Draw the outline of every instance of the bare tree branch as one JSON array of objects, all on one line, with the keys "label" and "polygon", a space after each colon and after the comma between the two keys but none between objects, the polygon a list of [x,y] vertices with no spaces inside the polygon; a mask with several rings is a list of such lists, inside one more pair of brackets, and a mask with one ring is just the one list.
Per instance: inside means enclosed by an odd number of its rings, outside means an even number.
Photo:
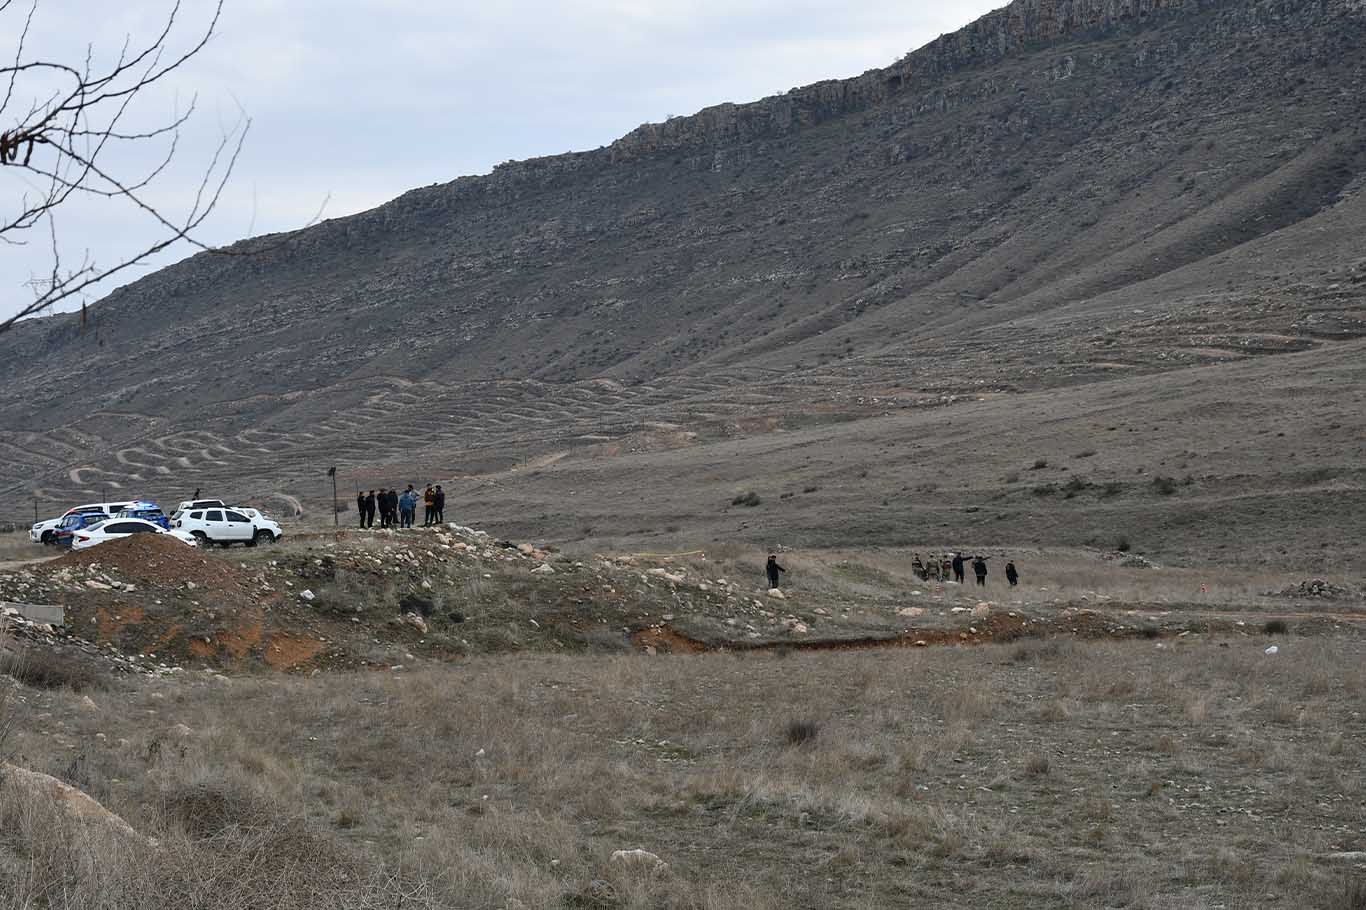
[{"label": "bare tree branch", "polygon": [[[142,44],[128,36],[113,63],[100,67],[92,45],[79,66],[64,61],[29,57],[30,37],[40,2],[32,0],[25,13],[10,0],[0,0],[0,25],[6,13],[24,15],[14,54],[0,69],[4,91],[0,109],[0,172],[18,175],[27,189],[0,209],[0,245],[22,246],[31,232],[44,226],[52,244],[51,269],[28,283],[35,297],[0,323],[1,334],[23,318],[43,312],[62,301],[81,296],[96,285],[143,262],[181,240],[198,249],[222,253],[195,236],[219,202],[240,155],[251,122],[243,113],[231,128],[223,130],[216,148],[202,168],[197,188],[185,198],[186,211],[173,215],[145,194],[169,170],[180,148],[180,132],[197,110],[197,98],[185,109],[156,124],[129,126],[135,100],[153,86],[185,67],[211,40],[222,15],[224,0],[216,0],[207,24],[193,33],[184,50],[174,49],[183,12],[181,0],[173,1],[156,36]],[[57,221],[64,208],[79,196],[128,204],[131,211],[152,220],[161,236],[111,265],[99,265],[87,252],[74,267],[62,262]],[[151,164],[127,174],[124,151],[135,148],[141,156],[145,146]]]}]

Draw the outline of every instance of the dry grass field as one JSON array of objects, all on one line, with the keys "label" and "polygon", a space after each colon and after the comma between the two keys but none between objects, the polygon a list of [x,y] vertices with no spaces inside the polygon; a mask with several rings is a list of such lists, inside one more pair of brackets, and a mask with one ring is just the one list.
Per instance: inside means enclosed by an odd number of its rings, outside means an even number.
[{"label": "dry grass field", "polygon": [[27,536],[27,532],[8,532],[0,534],[0,565],[22,562],[51,555],[47,550],[30,542]]},{"label": "dry grass field", "polygon": [[[112,683],[100,692],[15,690],[8,710],[18,722],[6,746],[16,763],[76,783],[154,842],[79,828],[8,784],[0,792],[0,908],[192,907],[748,908],[827,907],[1281,907],[1361,910],[1363,857],[1366,835],[1365,647],[1360,642],[1278,637],[1279,654],[1264,654],[1267,640],[1190,637],[1178,641],[1110,643],[1039,642],[972,648],[674,658],[502,656],[401,673],[221,678],[197,672],[167,679]],[[613,861],[612,852],[637,847],[658,855],[668,868]]]}]

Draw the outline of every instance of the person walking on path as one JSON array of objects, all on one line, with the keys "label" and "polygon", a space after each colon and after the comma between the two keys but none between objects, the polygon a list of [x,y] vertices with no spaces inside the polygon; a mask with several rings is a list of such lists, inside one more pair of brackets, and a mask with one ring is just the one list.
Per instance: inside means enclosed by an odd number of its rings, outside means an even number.
[{"label": "person walking on path", "polygon": [[770,554],[767,561],[766,568],[767,577],[770,589],[778,589],[780,586],[780,573],[784,573],[786,569],[778,564],[776,554]]},{"label": "person walking on path", "polygon": [[364,506],[365,512],[363,522],[364,528],[372,528],[376,511],[376,496],[374,490],[370,490],[365,496],[364,501]]},{"label": "person walking on path", "polygon": [[965,577],[965,558],[962,553],[955,553],[951,561],[951,566],[955,582],[960,584],[964,583]]},{"label": "person walking on path", "polygon": [[1009,586],[1013,588],[1017,586],[1019,578],[1017,570],[1013,561],[1009,561],[1006,565],[1005,570],[1005,575],[1008,582]]},{"label": "person walking on path", "polygon": [[444,516],[445,494],[440,484],[435,487],[434,496],[435,524],[440,524],[444,523]]},{"label": "person walking on path", "polygon": [[359,527],[363,529],[366,525],[365,495],[363,491],[358,491],[356,500],[358,513]]},{"label": "person walking on path", "polygon": [[988,572],[986,562],[989,557],[979,555],[973,558],[972,566],[976,580],[978,586],[985,586]]}]

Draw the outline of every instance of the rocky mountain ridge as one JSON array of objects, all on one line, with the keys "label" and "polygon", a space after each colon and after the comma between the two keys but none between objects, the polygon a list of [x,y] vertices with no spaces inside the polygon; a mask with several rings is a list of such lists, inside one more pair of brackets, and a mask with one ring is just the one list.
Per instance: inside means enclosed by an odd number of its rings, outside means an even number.
[{"label": "rocky mountain ridge", "polygon": [[[1016,2],[880,70],[640,128],[607,148],[507,165],[488,175],[412,191],[369,212],[236,247],[237,256],[200,255],[120,289],[96,307],[86,332],[68,315],[29,322],[0,341],[0,488],[11,502],[89,498],[107,484],[162,496],[208,484],[313,510],[319,494],[304,480],[318,463],[347,463],[358,477],[485,483],[525,464],[556,473],[574,459],[631,457],[763,433],[871,419],[884,407],[955,409],[984,398],[1128,380],[1136,395],[1149,375],[1291,352],[1325,351],[1365,335],[1361,252],[1352,241],[1365,224],[1366,15],[1356,0],[1223,0],[1174,4],[1048,3]],[[64,382],[47,381],[43,364],[56,360],[84,365]]]}]

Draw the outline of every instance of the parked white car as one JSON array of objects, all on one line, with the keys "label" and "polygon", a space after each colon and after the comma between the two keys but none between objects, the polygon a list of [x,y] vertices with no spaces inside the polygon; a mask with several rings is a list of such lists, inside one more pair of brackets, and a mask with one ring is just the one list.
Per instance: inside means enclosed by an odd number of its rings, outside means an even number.
[{"label": "parked white car", "polygon": [[171,518],[172,529],[190,533],[204,545],[217,544],[227,547],[234,543],[241,543],[247,546],[254,546],[279,540],[283,532],[279,525],[255,510],[224,507],[215,507],[177,511]]},{"label": "parked white car", "polygon": [[151,533],[168,535],[192,547],[197,544],[196,538],[191,534],[173,529],[167,530],[152,522],[134,518],[114,518],[83,529],[75,533],[72,538],[72,550],[84,550],[112,540],[128,537],[133,534]]},{"label": "parked white car", "polygon": [[210,509],[230,509],[244,514],[253,520],[264,517],[260,511],[252,508],[235,505],[230,505],[221,500],[196,500],[181,502],[177,507],[177,512],[183,512],[202,511]]},{"label": "parked white car", "polygon": [[59,527],[68,516],[75,514],[82,514],[94,512],[112,516],[127,507],[128,501],[109,503],[95,503],[79,505],[68,510],[59,517],[42,521],[32,525],[29,532],[30,542],[48,544],[55,542],[55,536]]}]

